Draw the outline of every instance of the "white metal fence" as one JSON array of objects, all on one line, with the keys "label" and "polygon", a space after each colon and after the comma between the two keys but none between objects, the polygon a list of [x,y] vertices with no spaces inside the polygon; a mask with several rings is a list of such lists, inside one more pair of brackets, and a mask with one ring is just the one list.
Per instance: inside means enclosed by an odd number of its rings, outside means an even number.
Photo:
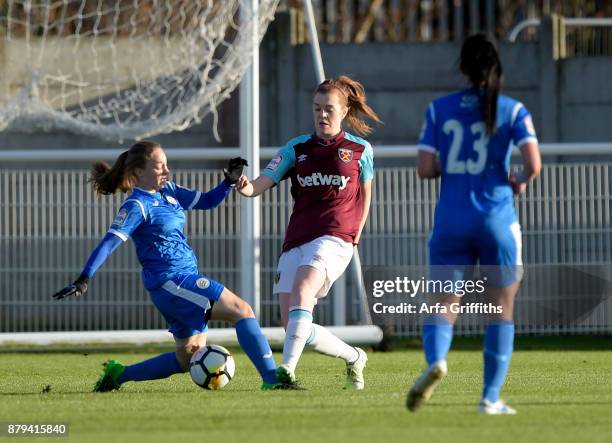
[{"label": "white metal fence", "polygon": [[[558,45],[559,58],[593,56],[609,56],[612,52],[612,18],[608,17],[556,17],[558,30],[556,36],[557,41],[553,44]],[[529,18],[518,23],[509,33],[507,39],[514,43],[525,30],[533,30],[541,25],[541,18]],[[521,40],[526,41],[533,40],[535,33],[524,32],[525,36]]]},{"label": "white metal fence", "polygon": [[[111,222],[121,201],[121,196],[96,198],[87,182],[87,170],[16,169],[4,160],[0,177],[0,332],[69,331],[128,329],[160,329],[165,327],[140,282],[140,269],[132,246],[123,246],[113,254],[92,280],[89,293],[81,300],[52,301],[50,295],[77,277],[88,256]],[[612,301],[607,290],[612,263],[611,188],[612,163],[595,157],[587,162],[545,163],[542,174],[517,203],[522,225],[526,276],[517,304],[517,326],[521,333],[612,333]],[[437,181],[419,181],[414,167],[377,168],[371,213],[360,247],[363,267],[390,266],[423,270],[427,260],[427,239],[430,232],[438,187]],[[186,233],[200,260],[201,270],[232,288],[238,288],[239,270],[240,208],[235,194],[216,210],[189,212]],[[261,320],[266,327],[279,325],[278,307],[270,292],[284,232],[292,206],[288,183],[284,182],[262,197]],[[204,190],[212,188],[223,178],[219,171],[173,170],[173,179],[185,186]],[[419,316],[395,316],[387,320],[399,335],[414,335],[419,333]],[[349,281],[346,318],[349,324],[360,320],[360,300]],[[320,303],[316,312],[317,320],[327,325],[333,321],[334,297],[329,297]],[[458,325],[458,334],[479,333],[483,320],[475,316],[465,316]],[[414,155],[414,149],[379,149],[380,157]],[[579,153],[612,152],[612,145],[589,145]],[[569,147],[550,145],[548,152],[561,153]],[[575,277],[585,275],[595,277],[581,280]],[[12,153],[2,153],[8,160]]]}]

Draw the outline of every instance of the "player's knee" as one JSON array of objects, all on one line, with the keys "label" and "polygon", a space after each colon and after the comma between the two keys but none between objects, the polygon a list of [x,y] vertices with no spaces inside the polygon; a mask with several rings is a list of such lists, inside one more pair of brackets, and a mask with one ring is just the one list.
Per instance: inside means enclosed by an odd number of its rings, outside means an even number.
[{"label": "player's knee", "polygon": [[292,297],[299,297],[304,295],[313,293],[317,290],[315,282],[309,280],[303,279],[305,280],[300,280],[295,282],[293,289]]},{"label": "player's knee", "polygon": [[245,318],[251,318],[255,317],[254,313],[251,307],[247,302],[243,300],[236,296],[232,301],[227,307],[226,312],[223,319],[230,322],[235,323]]},{"label": "player's knee", "polygon": [[255,317],[254,313],[250,305],[246,302],[244,300],[238,299],[239,301],[236,305],[235,314],[236,318],[236,322],[237,321],[244,318],[248,318]]}]

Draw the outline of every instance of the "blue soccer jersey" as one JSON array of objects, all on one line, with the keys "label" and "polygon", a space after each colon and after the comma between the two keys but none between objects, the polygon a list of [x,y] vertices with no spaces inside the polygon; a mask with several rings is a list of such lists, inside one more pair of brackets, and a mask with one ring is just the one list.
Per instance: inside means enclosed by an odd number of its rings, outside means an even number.
[{"label": "blue soccer jersey", "polygon": [[186,275],[199,273],[196,255],[184,236],[185,210],[210,208],[216,206],[228,195],[231,188],[225,182],[211,192],[203,193],[187,189],[177,185],[173,182],[169,182],[161,191],[152,193],[136,188],[123,203],[108,232],[125,241],[131,237],[135,245],[138,258],[143,268],[142,273],[145,287],[150,290],[157,288],[176,275]]},{"label": "blue soccer jersey", "polygon": [[512,189],[508,180],[512,145],[521,147],[528,142],[537,142],[530,114],[521,103],[503,95],[498,98],[496,130],[492,137],[487,134],[480,106],[482,90],[472,88],[437,99],[429,105],[425,115],[425,121],[419,143],[419,149],[439,155],[441,170],[441,189],[436,211],[433,231],[429,242],[431,273],[434,278],[446,278],[461,279],[477,261],[486,267],[485,273],[489,275],[491,284],[500,287],[507,286],[520,278],[521,252],[520,227],[517,222]]},{"label": "blue soccer jersey", "polygon": [[519,102],[505,96],[498,97],[496,130],[494,135],[488,136],[480,107],[480,97],[482,93],[479,89],[471,88],[437,99],[430,104],[425,114],[425,120],[419,142],[419,149],[438,154],[440,159],[442,185],[437,212],[437,218],[445,218],[465,215],[465,211],[483,213],[494,213],[499,212],[514,213],[513,193],[508,180],[512,143],[520,148],[524,144],[530,141],[537,141],[531,117],[526,108]]}]

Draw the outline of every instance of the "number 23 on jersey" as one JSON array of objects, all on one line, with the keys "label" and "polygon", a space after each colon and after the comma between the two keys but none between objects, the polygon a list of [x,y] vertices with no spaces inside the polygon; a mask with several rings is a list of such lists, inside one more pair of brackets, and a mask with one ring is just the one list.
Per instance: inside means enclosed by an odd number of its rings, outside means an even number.
[{"label": "number 23 on jersey", "polygon": [[489,138],[487,134],[484,122],[480,121],[474,123],[469,126],[469,131],[473,137],[473,141],[470,147],[466,145],[468,160],[459,160],[461,150],[465,137],[465,133],[468,128],[464,128],[458,120],[454,119],[449,119],[444,124],[442,128],[443,132],[452,138],[446,164],[446,172],[449,174],[467,174],[476,175],[481,173],[485,167],[488,153],[487,146]]}]

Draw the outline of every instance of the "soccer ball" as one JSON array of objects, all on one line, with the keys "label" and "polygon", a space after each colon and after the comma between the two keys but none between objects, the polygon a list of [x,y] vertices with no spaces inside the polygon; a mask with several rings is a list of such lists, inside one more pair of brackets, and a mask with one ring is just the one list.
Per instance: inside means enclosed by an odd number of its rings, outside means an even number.
[{"label": "soccer ball", "polygon": [[220,389],[227,385],[233,377],[235,372],[235,362],[232,356],[226,348],[218,345],[209,345],[201,348],[193,354],[190,363],[190,375],[195,384],[205,389],[214,390]]}]

